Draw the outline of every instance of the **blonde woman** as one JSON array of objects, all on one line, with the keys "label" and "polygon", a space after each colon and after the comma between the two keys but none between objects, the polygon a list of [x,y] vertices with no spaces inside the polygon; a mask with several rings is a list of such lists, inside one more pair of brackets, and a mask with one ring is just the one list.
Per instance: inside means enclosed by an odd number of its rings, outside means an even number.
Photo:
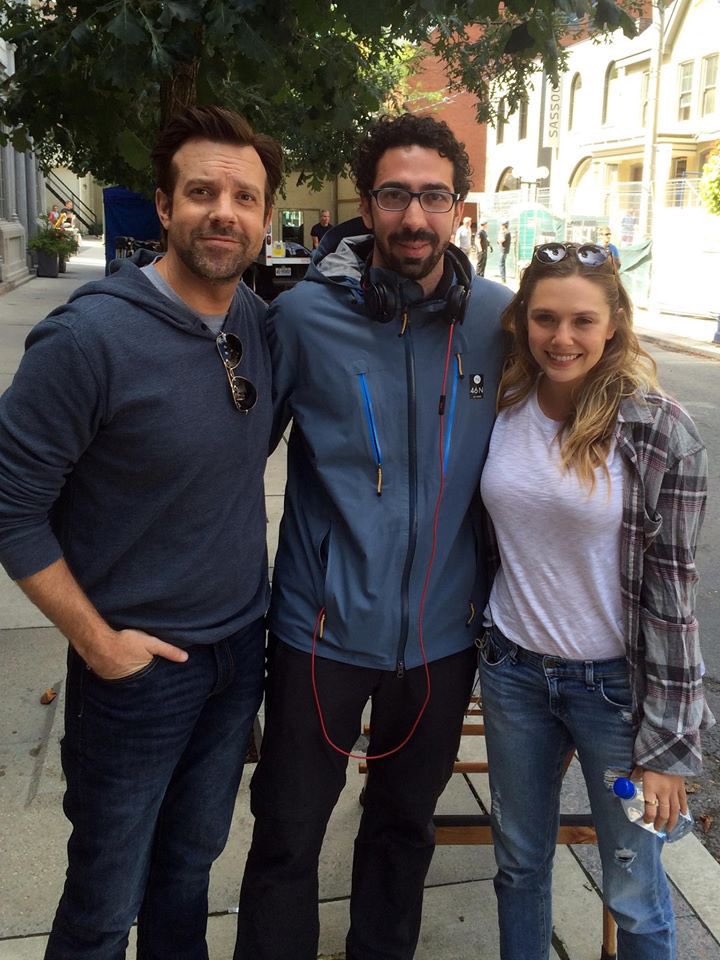
[{"label": "blonde woman", "polygon": [[643,780],[646,821],[670,830],[687,804],[683,778],[701,770],[699,731],[714,722],[703,697],[697,621],[694,615],[696,542],[705,507],[707,462],[704,445],[686,412],[658,388],[653,360],[642,351],[632,330],[632,306],[606,250],[601,246],[554,243],[538,246],[503,319],[515,343],[500,386],[498,415],[482,480],[482,495],[497,538],[499,564],[486,614],[487,631],[481,643],[480,668],[490,768],[502,960],[547,960],[551,938],[551,873],[557,833],[563,758],[575,747],[587,786],[602,859],[604,897],[618,924],[619,960],[670,960],[675,957],[675,928],[670,897],[661,861],[662,841],[629,822],[610,788],[617,775]]}]

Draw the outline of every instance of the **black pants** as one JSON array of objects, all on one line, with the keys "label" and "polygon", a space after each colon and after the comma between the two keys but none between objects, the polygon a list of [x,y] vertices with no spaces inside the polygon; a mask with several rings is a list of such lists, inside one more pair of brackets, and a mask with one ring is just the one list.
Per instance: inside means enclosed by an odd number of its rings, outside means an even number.
[{"label": "black pants", "polygon": [[478,254],[478,259],[476,268],[476,272],[478,276],[484,277],[488,254],[487,250],[480,250]]},{"label": "black pants", "polygon": [[[345,783],[347,760],[324,741],[312,696],[310,656],[275,640],[269,671],[265,729],[260,761],[251,785],[252,807],[256,820],[240,896],[237,942],[233,960],[316,960],[319,934],[318,889],[318,861],[327,823]],[[430,664],[432,698],[410,742],[398,753],[383,760],[371,761],[360,827],[355,841],[350,909],[351,924],[346,943],[346,960],[412,960],[419,935],[424,882],[434,851],[433,813],[438,799],[450,778],[475,671],[476,653],[474,647]],[[363,668],[318,658],[316,668],[319,695],[329,736],[343,749],[351,750],[360,732],[362,710],[372,697],[370,753],[381,753],[400,743],[412,726],[426,691],[424,668],[409,669],[401,680],[392,672]]]}]

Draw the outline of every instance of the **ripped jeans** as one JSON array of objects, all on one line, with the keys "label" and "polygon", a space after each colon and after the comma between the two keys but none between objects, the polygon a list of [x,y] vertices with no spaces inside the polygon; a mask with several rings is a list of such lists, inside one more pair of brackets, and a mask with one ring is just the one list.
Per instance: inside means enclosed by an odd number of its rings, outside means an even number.
[{"label": "ripped jeans", "polygon": [[548,960],[552,931],[552,869],[558,828],[559,802],[565,756],[572,747],[576,749],[588,791],[602,864],[604,899],[618,924],[618,960],[675,960],[675,926],[668,884],[661,862],[662,841],[627,820],[620,802],[611,791],[612,777],[605,774],[628,775],[632,767],[634,732],[630,714],[631,696],[625,659],[575,661],[533,653],[513,644],[493,626],[481,640],[479,661],[492,802],[492,823],[498,871],[496,877],[502,960]]}]

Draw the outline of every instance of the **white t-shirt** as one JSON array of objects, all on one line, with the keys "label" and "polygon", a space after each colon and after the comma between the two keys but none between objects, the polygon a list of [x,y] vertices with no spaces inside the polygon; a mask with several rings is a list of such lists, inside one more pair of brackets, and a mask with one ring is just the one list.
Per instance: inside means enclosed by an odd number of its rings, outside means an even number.
[{"label": "white t-shirt", "polygon": [[462,251],[467,253],[471,249],[472,239],[471,229],[461,224],[456,231],[455,240],[456,244]]},{"label": "white t-shirt", "polygon": [[620,571],[623,476],[623,462],[613,443],[608,460],[610,487],[603,470],[598,467],[592,495],[574,472],[562,469],[557,436],[560,424],[542,414],[535,391],[525,403],[503,410],[496,421],[481,482],[482,497],[496,530],[502,566],[494,583],[486,614],[510,640],[525,648],[548,655],[572,659],[608,659],[624,655]]}]

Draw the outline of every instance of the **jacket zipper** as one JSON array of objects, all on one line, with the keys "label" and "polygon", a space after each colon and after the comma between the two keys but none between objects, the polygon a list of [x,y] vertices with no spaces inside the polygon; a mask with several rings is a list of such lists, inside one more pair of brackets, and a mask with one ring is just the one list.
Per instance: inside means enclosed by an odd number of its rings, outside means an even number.
[{"label": "jacket zipper", "polygon": [[377,476],[376,477],[376,491],[378,496],[382,496],[382,484],[383,480],[382,471],[382,456],[370,391],[365,374],[359,374],[360,383],[365,403],[365,408],[370,438],[375,454]]},{"label": "jacket zipper", "polygon": [[456,405],[459,380],[463,376],[462,371],[461,354],[457,353],[456,356],[457,363],[454,367],[453,377],[450,395],[450,401],[447,410],[444,453],[443,458],[443,475],[447,475],[447,470],[449,458]]},{"label": "jacket zipper", "polygon": [[417,436],[416,413],[416,387],[415,370],[409,314],[406,308],[403,317],[403,328],[405,345],[406,373],[408,396],[407,404],[408,414],[408,487],[409,494],[408,528],[408,544],[401,584],[401,616],[400,635],[397,649],[396,672],[398,678],[403,678],[405,670],[404,658],[409,630],[409,586],[417,539]]}]

